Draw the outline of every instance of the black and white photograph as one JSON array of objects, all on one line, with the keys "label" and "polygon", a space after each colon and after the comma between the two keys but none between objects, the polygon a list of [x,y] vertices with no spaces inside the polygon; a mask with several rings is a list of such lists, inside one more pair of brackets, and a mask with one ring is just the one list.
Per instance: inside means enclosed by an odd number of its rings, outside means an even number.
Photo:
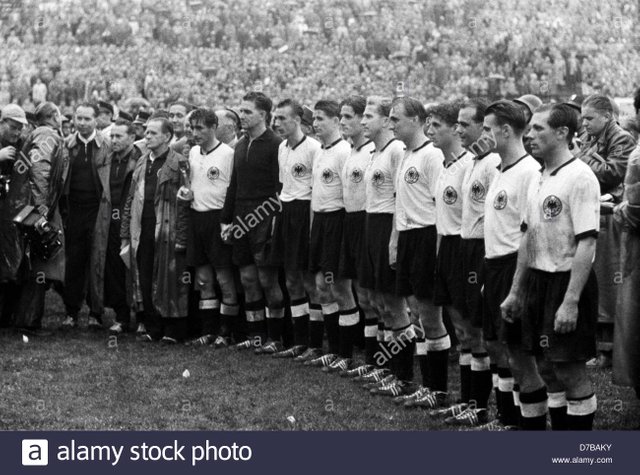
[{"label": "black and white photograph", "polygon": [[[0,431],[154,431],[449,432],[638,431],[640,425],[640,0],[547,0],[0,0]],[[65,452],[49,445],[49,461],[82,460],[83,451]],[[604,444],[592,444],[600,465],[613,464]]]}]

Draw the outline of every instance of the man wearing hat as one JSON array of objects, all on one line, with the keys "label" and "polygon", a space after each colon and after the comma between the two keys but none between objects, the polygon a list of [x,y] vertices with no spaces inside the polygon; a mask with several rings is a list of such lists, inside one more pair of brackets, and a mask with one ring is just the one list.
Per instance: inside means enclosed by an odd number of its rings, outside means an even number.
[{"label": "man wearing hat", "polygon": [[103,101],[98,101],[98,114],[96,118],[96,126],[99,132],[102,133],[105,138],[110,138],[111,131],[114,114],[114,109],[113,105],[107,102]]},{"label": "man wearing hat", "polygon": [[[65,258],[62,220],[59,210],[59,200],[63,192],[63,186],[68,167],[68,157],[63,140],[59,133],[61,115],[57,106],[50,102],[43,102],[35,110],[37,127],[28,137],[13,168],[11,176],[12,185],[7,198],[7,207],[3,221],[7,219],[7,214],[12,217],[22,211],[26,205],[33,205],[54,231],[59,232],[62,245],[58,252],[51,256],[43,256],[36,246],[32,246],[29,253],[24,252],[24,242],[14,233],[15,245],[21,251],[18,259],[13,260],[8,267],[3,263],[2,268],[10,273],[9,279],[19,280],[20,286],[16,293],[15,324],[21,331],[34,335],[43,336],[47,333],[41,329],[41,323],[44,312],[45,294],[50,281],[63,281],[65,273]],[[14,226],[6,222],[2,222],[3,236]]]},{"label": "man wearing hat", "polygon": [[72,116],[67,114],[67,115],[62,116],[62,124],[61,129],[62,135],[65,139],[66,138],[72,134],[74,130],[73,131],[73,127]]},{"label": "man wearing hat", "polygon": [[15,284],[8,282],[9,278],[8,272],[14,262],[14,267],[19,262],[21,255],[20,249],[16,245],[16,239],[15,228],[10,224],[12,218],[7,210],[8,203],[7,198],[12,170],[20,148],[20,136],[23,129],[28,123],[24,110],[15,104],[9,104],[3,108],[0,114],[0,220],[2,232],[0,236],[0,320],[2,326],[9,325],[12,317],[12,308],[15,302],[16,288]]},{"label": "man wearing hat", "polygon": [[148,112],[143,111],[139,111],[132,123],[134,127],[135,131],[136,139],[137,141],[144,140],[145,127],[150,115]]}]

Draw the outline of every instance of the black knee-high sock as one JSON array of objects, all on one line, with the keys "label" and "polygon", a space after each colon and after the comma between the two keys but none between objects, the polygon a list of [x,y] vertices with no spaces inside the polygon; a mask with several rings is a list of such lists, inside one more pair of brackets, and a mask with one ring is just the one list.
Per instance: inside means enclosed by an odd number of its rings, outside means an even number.
[{"label": "black knee-high sock", "polygon": [[595,393],[580,399],[571,398],[567,398],[567,426],[568,430],[592,431],[593,427],[593,424],[595,413],[597,409],[597,402]]},{"label": "black knee-high sock", "polygon": [[478,353],[472,354],[471,371],[471,377],[470,400],[475,402],[476,408],[481,409],[486,409],[488,404],[488,399],[492,389],[492,379],[490,367],[490,360],[487,353]]},{"label": "black knee-high sock", "polygon": [[291,312],[293,323],[294,345],[299,346],[307,346],[309,338],[309,304],[308,299],[306,297],[291,301]]},{"label": "black knee-high sock", "polygon": [[341,311],[339,317],[339,357],[351,359],[353,355],[353,349],[355,336],[355,332],[358,327],[359,318],[359,311],[357,307],[352,308],[352,309]]},{"label": "black knee-high sock", "polygon": [[339,308],[336,302],[322,305],[322,310],[325,328],[327,335],[328,349],[330,354],[338,354],[339,350]]},{"label": "black knee-high sock", "polygon": [[378,344],[377,337],[378,325],[377,318],[368,319],[365,320],[364,329],[365,353],[365,364],[375,364],[375,355],[378,350]]},{"label": "black knee-high sock", "polygon": [[416,341],[416,357],[418,361],[420,369],[422,381],[422,386],[426,388],[431,388],[431,382],[429,376],[429,370],[427,358],[427,344],[425,338],[418,338]]},{"label": "black knee-high sock", "polygon": [[277,342],[281,342],[284,324],[285,310],[282,303],[280,303],[269,307],[266,316],[268,335],[268,339]]},{"label": "black knee-high sock", "polygon": [[459,357],[460,381],[460,399],[462,403],[469,403],[471,394],[471,360],[472,358],[471,349],[461,349]]},{"label": "black knee-high sock", "polygon": [[256,346],[261,345],[266,341],[267,330],[265,318],[265,303],[263,299],[255,302],[247,302],[245,307],[246,311],[248,332],[250,337]]},{"label": "black knee-high sock", "polygon": [[449,352],[451,345],[449,334],[445,334],[436,338],[427,338],[426,342],[427,350],[427,362],[430,385],[429,387],[432,391],[447,392],[448,386],[448,374]]},{"label": "black knee-high sock", "polygon": [[377,347],[375,354],[375,363],[378,368],[384,368],[389,366],[389,362],[388,353],[385,344],[385,334],[384,325],[382,322],[378,322],[378,328],[376,337]]},{"label": "black knee-high sock", "polygon": [[239,312],[239,308],[238,304],[229,304],[222,302],[220,309],[220,328],[219,335],[226,337],[230,336],[236,324],[234,320],[238,319]]},{"label": "black knee-high sock", "polygon": [[562,430],[568,430],[567,409],[567,401],[565,392],[548,392],[548,409],[551,422],[551,427],[553,431]]},{"label": "black knee-high sock", "polygon": [[[392,338],[392,345],[399,345],[400,351],[392,358],[397,359],[397,372],[395,373],[399,380],[406,382],[410,382],[413,381],[413,357],[415,349],[415,341],[416,335],[412,324],[410,324],[405,327],[397,329],[393,329]],[[397,351],[397,347],[393,349]]]},{"label": "black knee-high sock", "polygon": [[212,298],[200,299],[198,307],[198,314],[201,324],[201,335],[213,335],[217,333],[219,328],[220,302],[217,298],[213,297]]},{"label": "black knee-high sock", "polygon": [[498,391],[497,395],[500,402],[499,419],[502,424],[509,426],[518,426],[520,416],[519,409],[515,404],[513,390],[514,392],[514,380],[510,368],[498,368]]},{"label": "black knee-high sock", "polygon": [[546,386],[532,392],[520,392],[521,426],[522,430],[546,430],[548,406],[548,399]]},{"label": "black knee-high sock", "polygon": [[308,344],[309,348],[313,348],[322,349],[323,345],[324,327],[324,322],[321,305],[320,304],[310,303],[309,307],[310,311],[309,332],[309,340]]}]

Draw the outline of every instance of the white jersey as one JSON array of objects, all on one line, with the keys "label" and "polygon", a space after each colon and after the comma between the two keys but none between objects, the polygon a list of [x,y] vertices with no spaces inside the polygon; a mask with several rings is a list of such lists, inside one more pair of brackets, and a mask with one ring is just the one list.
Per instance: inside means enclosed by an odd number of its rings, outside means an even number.
[{"label": "white jersey", "polygon": [[197,211],[219,210],[223,208],[228,187],[230,182],[234,163],[234,150],[220,141],[217,146],[206,155],[202,154],[200,146],[192,147],[189,154],[191,188],[194,198],[190,206]]},{"label": "white jersey", "polygon": [[489,154],[478,156],[473,159],[472,165],[466,172],[462,184],[462,216],[461,237],[464,239],[484,239],[484,207],[486,196],[492,181],[498,173],[498,168],[501,162],[500,156],[496,153],[489,153]]},{"label": "white jersey", "polygon": [[279,146],[278,157],[280,182],[283,184],[280,196],[281,201],[286,202],[290,202],[294,200],[311,200],[312,178],[313,164],[321,149],[320,143],[316,140],[310,137],[305,136],[296,145],[290,147],[287,140],[281,142]]},{"label": "white jersey", "polygon": [[342,176],[342,171],[350,153],[350,145],[344,139],[340,139],[329,145],[323,146],[317,158],[314,162],[313,169],[312,208],[313,212],[330,212],[339,210],[344,208]]},{"label": "white jersey", "polygon": [[522,235],[521,226],[524,210],[526,206],[527,192],[531,181],[539,179],[540,174],[539,170],[540,165],[534,158],[527,154],[514,163],[502,169],[494,179],[489,188],[485,203],[485,220],[484,225],[486,257],[490,259],[516,253],[519,248]]},{"label": "white jersey", "polygon": [[393,214],[395,211],[395,197],[396,191],[395,187],[397,171],[404,154],[404,146],[402,142],[394,138],[389,141],[380,151],[374,151],[370,165],[365,173],[366,189],[366,213],[386,213]]},{"label": "white jersey", "polygon": [[548,272],[559,272],[570,271],[579,239],[590,236],[597,236],[600,222],[600,188],[597,178],[588,165],[579,159],[574,158],[549,173],[543,172],[539,179],[531,181],[527,195],[527,203],[522,228],[527,231],[527,245],[528,267]]},{"label": "white jersey", "polygon": [[460,235],[462,223],[462,183],[467,170],[471,168],[473,161],[473,154],[465,150],[456,160],[444,165],[438,180],[436,188],[436,224],[438,235],[447,236]]},{"label": "white jersey", "polygon": [[397,175],[396,184],[396,201],[395,222],[397,231],[404,231],[436,225],[436,215],[435,204],[437,183],[443,168],[444,156],[440,150],[434,147],[430,141],[426,141],[422,145],[413,150],[406,150]]},{"label": "white jersey", "polygon": [[375,146],[373,141],[369,141],[356,148],[352,148],[351,153],[344,167],[342,175],[344,204],[346,212],[356,212],[365,210],[366,200],[366,188],[365,173],[371,161]]}]

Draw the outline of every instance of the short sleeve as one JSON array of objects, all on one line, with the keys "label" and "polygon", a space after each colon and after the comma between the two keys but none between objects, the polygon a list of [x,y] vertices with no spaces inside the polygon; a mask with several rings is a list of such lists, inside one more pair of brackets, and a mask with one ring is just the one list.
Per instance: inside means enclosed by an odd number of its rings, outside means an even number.
[{"label": "short sleeve", "polygon": [[574,181],[570,197],[570,214],[573,226],[573,230],[577,241],[590,236],[596,236],[599,230],[600,218],[600,186],[593,172],[589,171],[589,174],[585,173]]}]

